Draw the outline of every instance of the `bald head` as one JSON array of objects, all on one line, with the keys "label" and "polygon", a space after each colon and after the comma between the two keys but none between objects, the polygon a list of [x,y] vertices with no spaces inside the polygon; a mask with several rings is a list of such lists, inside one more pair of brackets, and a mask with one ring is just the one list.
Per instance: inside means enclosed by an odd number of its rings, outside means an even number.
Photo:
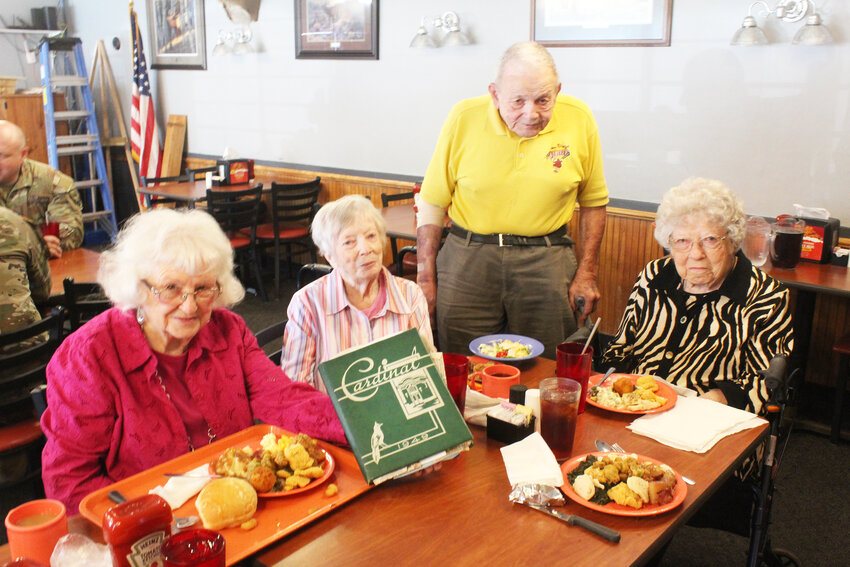
[{"label": "bald head", "polygon": [[557,69],[551,54],[542,46],[538,43],[529,41],[516,43],[510,46],[501,57],[495,84],[499,85],[505,76],[514,73],[516,69],[533,70],[551,80],[556,85],[559,81]]},{"label": "bald head", "polygon": [[534,42],[521,42],[513,45],[506,51],[501,60],[496,81],[490,84],[488,88],[494,104],[506,126],[513,132],[523,138],[532,138],[545,129],[552,116],[560,88],[560,84],[554,62],[546,49]]},{"label": "bald head", "polygon": [[0,120],[0,141],[5,142],[11,148],[22,150],[26,145],[25,135],[22,129],[15,124],[6,120]]},{"label": "bald head", "polygon": [[25,136],[21,128],[11,122],[4,120],[0,120],[0,184],[5,185],[10,185],[16,182],[24,159],[27,153]]}]

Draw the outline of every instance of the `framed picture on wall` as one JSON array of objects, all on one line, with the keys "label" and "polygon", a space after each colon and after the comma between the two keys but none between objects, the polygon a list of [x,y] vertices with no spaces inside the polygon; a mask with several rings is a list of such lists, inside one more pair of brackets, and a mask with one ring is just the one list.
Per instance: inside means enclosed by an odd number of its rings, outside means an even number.
[{"label": "framed picture on wall", "polygon": [[378,59],[378,0],[294,0],[295,8],[295,41],[296,59],[332,59],[341,58]]},{"label": "framed picture on wall", "polygon": [[548,47],[627,46],[670,46],[673,0],[531,0],[532,39]]},{"label": "framed picture on wall", "polygon": [[148,25],[150,36],[150,47],[151,67],[155,69],[206,69],[206,58],[204,12],[204,0],[147,0]]}]

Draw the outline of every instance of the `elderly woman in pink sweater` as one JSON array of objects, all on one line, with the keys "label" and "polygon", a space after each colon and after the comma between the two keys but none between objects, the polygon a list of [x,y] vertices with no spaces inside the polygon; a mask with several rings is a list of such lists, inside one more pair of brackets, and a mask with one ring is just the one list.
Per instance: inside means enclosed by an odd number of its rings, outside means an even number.
[{"label": "elderly woman in pink sweater", "polygon": [[102,255],[98,280],[115,306],[89,322],[66,339],[47,367],[47,408],[41,423],[47,438],[42,465],[46,495],[63,501],[73,514],[85,494],[248,427],[256,419],[336,443],[345,443],[344,433],[329,398],[306,384],[292,382],[268,359],[241,318],[225,308],[241,300],[245,291],[233,274],[233,254],[228,240],[212,217],[201,211],[180,212],[163,208],[135,216],[121,232],[114,247]]}]

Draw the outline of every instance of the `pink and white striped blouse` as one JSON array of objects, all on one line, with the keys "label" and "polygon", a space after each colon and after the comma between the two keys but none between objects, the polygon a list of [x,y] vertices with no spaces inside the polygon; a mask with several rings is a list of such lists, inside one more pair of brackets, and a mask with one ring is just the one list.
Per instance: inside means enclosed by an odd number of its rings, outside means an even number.
[{"label": "pink and white striped blouse", "polygon": [[335,271],[315,281],[296,292],[289,305],[287,312],[288,319],[283,340],[282,367],[286,375],[295,381],[306,382],[323,392],[327,392],[318,372],[318,364],[335,356],[346,349],[367,344],[375,340],[412,328],[417,328],[430,351],[434,350],[432,333],[426,299],[418,285],[408,280],[394,276],[384,267],[381,276],[386,284],[386,303],[370,317],[350,304],[346,296],[342,279]]}]

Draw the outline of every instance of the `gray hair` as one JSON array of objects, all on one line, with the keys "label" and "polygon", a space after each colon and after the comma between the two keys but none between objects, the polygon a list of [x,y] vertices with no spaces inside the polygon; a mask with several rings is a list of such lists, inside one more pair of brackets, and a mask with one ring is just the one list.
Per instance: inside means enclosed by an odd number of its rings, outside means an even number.
[{"label": "gray hair", "polygon": [[685,180],[679,186],[671,188],[663,197],[657,212],[654,236],[662,247],[669,248],[669,239],[674,229],[681,225],[685,217],[692,215],[704,217],[707,222],[726,228],[726,236],[732,245],[734,252],[738,250],[745,236],[746,226],[746,219],[742,202],[726,185],[716,180],[692,177]]},{"label": "gray hair", "polygon": [[229,241],[214,218],[206,212],[198,210],[179,211],[165,208],[159,208],[133,216],[121,230],[113,247],[102,254],[97,278],[107,297],[120,309],[135,309],[143,304],[148,290],[143,281],[164,268],[179,270],[194,276],[209,273],[214,274],[221,290],[213,307],[229,307],[241,301],[245,293],[244,288],[233,273],[233,251]]},{"label": "gray hair", "polygon": [[333,252],[336,239],[344,229],[360,219],[373,222],[383,243],[386,237],[386,224],[381,214],[372,204],[370,200],[361,195],[347,195],[322,206],[317,213],[312,223],[311,230],[313,240],[322,256],[329,259]]},{"label": "gray hair", "polygon": [[550,72],[556,85],[560,81],[555,63],[550,53],[541,44],[531,41],[515,43],[508,48],[501,57],[495,82],[498,86],[501,81],[504,72],[507,67],[514,62],[520,62],[528,66],[533,66]]}]

